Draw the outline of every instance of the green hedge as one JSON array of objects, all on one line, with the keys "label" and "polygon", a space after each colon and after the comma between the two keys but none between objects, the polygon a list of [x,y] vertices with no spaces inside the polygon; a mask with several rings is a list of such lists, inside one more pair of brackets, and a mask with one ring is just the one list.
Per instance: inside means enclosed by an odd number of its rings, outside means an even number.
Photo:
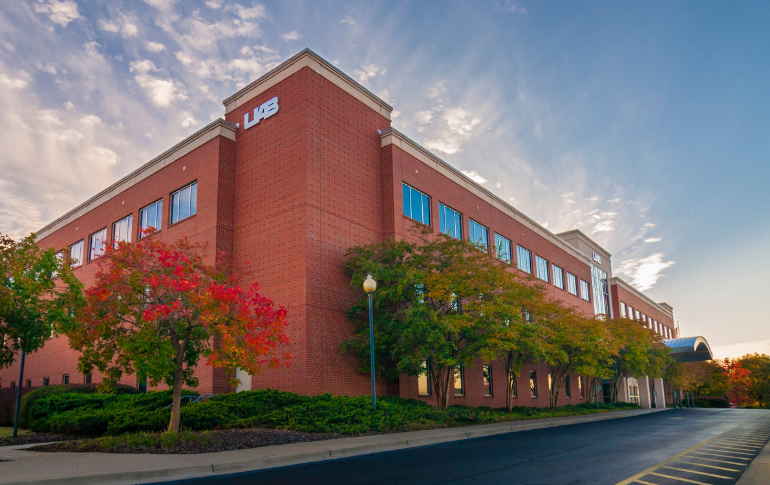
[{"label": "green hedge", "polygon": [[[19,416],[20,418],[20,425],[24,427],[30,427],[29,419],[30,409],[39,401],[58,395],[72,395],[93,394],[98,392],[96,385],[70,384],[65,385],[52,385],[37,388],[22,397]],[[139,392],[136,388],[125,385],[118,385],[115,390],[117,394],[121,395],[126,394],[136,394]]]},{"label": "green hedge", "polygon": [[[181,411],[181,425],[183,429],[200,430],[245,427],[259,427],[325,433],[336,433],[350,435],[411,429],[420,429],[536,418],[595,413],[595,403],[561,407],[554,411],[544,408],[520,407],[509,413],[503,409],[477,408],[462,406],[451,406],[443,412],[424,402],[389,396],[378,397],[378,410],[372,412],[370,398],[365,396],[355,397],[323,395],[307,396],[272,390],[258,390],[218,396],[207,402],[185,405]],[[166,430],[170,417],[170,410],[164,407],[171,403],[170,390],[137,395],[73,394],[60,394],[37,400],[30,408],[29,427],[34,431],[80,434],[93,436]],[[603,410],[639,407],[632,404],[600,404]]]}]

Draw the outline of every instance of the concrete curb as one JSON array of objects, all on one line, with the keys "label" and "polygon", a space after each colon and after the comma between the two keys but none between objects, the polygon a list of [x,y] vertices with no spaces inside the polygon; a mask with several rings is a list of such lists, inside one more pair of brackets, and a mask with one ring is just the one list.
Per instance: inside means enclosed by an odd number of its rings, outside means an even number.
[{"label": "concrete curb", "polygon": [[[135,455],[96,453],[46,453],[19,451],[23,447],[13,447],[0,454],[0,458],[10,458],[12,462],[0,463],[0,484],[25,484],[63,485],[109,483],[115,484],[144,483],[161,480],[177,480],[251,471],[429,445],[516,432],[638,416],[668,410],[664,409],[646,409],[642,410],[616,411],[595,415],[510,422],[359,437],[240,450],[192,455]],[[45,463],[46,468],[52,469],[52,476],[28,476],[3,466],[14,462],[18,465],[13,468],[24,471],[38,471],[36,462]],[[91,468],[88,461],[98,462],[99,468],[112,468],[110,472],[87,473]],[[133,468],[141,460],[146,469]]]}]

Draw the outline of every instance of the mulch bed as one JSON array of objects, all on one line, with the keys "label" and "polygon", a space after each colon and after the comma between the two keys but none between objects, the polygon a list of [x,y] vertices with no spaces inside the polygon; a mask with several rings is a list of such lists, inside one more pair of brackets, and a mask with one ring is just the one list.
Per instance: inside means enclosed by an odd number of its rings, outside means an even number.
[{"label": "mulch bed", "polygon": [[96,452],[142,454],[146,453],[155,454],[187,454],[217,452],[261,447],[294,443],[320,441],[344,437],[342,435],[326,433],[306,433],[294,431],[255,428],[245,429],[217,430],[205,432],[205,439],[178,442],[172,447],[165,448],[160,446],[130,446],[126,443],[119,443],[107,450],[103,449],[92,440],[68,441],[37,446],[28,448],[27,451],[48,452]]},{"label": "mulch bed", "polygon": [[62,441],[85,439],[87,438],[86,436],[70,435],[50,433],[29,433],[25,434],[21,434],[15,438],[11,437],[6,437],[0,438],[0,446],[24,445],[38,443],[48,443]]}]

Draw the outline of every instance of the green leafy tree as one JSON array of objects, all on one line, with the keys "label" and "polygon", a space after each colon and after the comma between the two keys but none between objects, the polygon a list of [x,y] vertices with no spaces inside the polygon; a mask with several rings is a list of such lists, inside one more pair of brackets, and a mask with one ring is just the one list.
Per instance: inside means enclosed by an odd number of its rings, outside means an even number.
[{"label": "green leafy tree", "polygon": [[744,355],[738,359],[742,367],[750,373],[748,376],[748,386],[747,388],[748,396],[756,400],[758,405],[762,407],[767,404],[770,397],[770,355],[755,353]]},{"label": "green leafy tree", "polygon": [[[346,266],[353,288],[359,288],[368,273],[378,281],[378,288],[373,297],[375,338],[375,352],[377,373],[396,380],[401,372],[413,377],[429,371],[438,409],[444,409],[448,402],[450,383],[458,366],[472,366],[488,345],[488,341],[501,317],[509,313],[510,294],[505,291],[513,280],[506,266],[468,242],[440,235],[435,237],[423,232],[418,242],[388,240],[380,243],[356,246],[350,250]],[[354,337],[343,344],[343,352],[353,353],[361,360],[361,371],[369,372],[368,300],[364,295],[349,311],[354,328]],[[422,360],[428,360],[427,371]]]},{"label": "green leafy tree", "polygon": [[17,435],[19,402],[22,387],[25,355],[40,348],[62,328],[68,326],[82,305],[82,285],[73,275],[67,255],[58,256],[53,248],[44,250],[37,245],[35,234],[18,241],[5,237],[0,238],[0,331],[0,367],[13,364],[16,354],[20,354],[20,374],[17,393],[17,402],[13,435]]},{"label": "green leafy tree", "polygon": [[166,244],[150,236],[135,244],[121,243],[115,251],[111,249],[99,260],[100,268],[94,285],[86,291],[87,304],[77,322],[68,329],[71,347],[81,352],[80,367],[84,373],[96,367],[114,383],[125,373],[134,373],[147,377],[152,386],[164,380],[174,391],[168,432],[179,432],[182,385],[197,386],[194,371],[202,357],[208,365],[233,371],[236,366],[251,374],[258,373],[264,365],[275,367],[288,364],[289,355],[280,350],[289,341],[284,333],[287,311],[284,307],[275,307],[272,300],[260,294],[256,283],[244,289],[240,285],[241,276],[229,265],[210,265],[205,262],[205,247],[182,240],[176,244]]}]

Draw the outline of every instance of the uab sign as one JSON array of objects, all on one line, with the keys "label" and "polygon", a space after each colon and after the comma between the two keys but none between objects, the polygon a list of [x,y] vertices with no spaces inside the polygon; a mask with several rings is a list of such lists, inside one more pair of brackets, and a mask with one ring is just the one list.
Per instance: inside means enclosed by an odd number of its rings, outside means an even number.
[{"label": "uab sign", "polygon": [[248,129],[256,125],[262,120],[272,116],[279,111],[278,97],[274,97],[253,110],[253,117],[249,121],[250,113],[246,112],[244,115],[244,121],[243,125],[244,129]]}]

